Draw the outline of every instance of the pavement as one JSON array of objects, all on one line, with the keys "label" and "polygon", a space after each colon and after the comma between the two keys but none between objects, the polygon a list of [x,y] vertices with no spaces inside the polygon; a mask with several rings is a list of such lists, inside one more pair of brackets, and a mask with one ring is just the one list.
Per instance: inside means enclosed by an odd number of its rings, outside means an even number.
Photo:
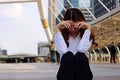
[{"label": "pavement", "polygon": [[[8,64],[4,63],[2,64],[1,62],[0,67],[0,80],[56,80],[56,75],[59,67],[60,66],[55,63],[20,63]],[[93,73],[94,77],[93,80],[120,80],[120,63],[113,64],[107,63],[90,63],[91,69]]]}]

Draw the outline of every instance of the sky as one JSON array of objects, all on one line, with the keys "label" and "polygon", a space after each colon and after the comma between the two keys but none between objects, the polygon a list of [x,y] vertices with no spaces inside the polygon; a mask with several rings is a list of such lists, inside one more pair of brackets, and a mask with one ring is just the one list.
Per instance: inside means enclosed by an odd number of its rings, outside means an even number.
[{"label": "sky", "polygon": [[[0,48],[2,49],[6,49],[8,53],[8,55],[9,55],[22,52],[25,53],[32,54],[30,53],[37,55],[37,50],[38,42],[47,42],[47,37],[46,37],[44,29],[43,29],[41,24],[39,12],[38,7],[36,2],[32,2],[34,3],[24,3],[8,4],[0,4]],[[48,15],[46,14],[45,14],[46,16]]]}]

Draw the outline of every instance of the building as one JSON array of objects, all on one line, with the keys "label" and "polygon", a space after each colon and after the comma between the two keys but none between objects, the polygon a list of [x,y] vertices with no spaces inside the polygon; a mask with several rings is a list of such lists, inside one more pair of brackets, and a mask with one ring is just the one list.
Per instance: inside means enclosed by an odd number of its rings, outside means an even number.
[{"label": "building", "polygon": [[[80,7],[80,3],[79,0],[69,0],[73,6],[73,7],[80,8],[80,9],[84,15],[85,18],[87,22],[89,22],[93,20],[94,19],[89,12],[90,11],[86,11],[88,10],[83,7]],[[64,0],[64,6],[67,10],[67,8],[71,8],[72,7],[67,0]],[[62,20],[62,16],[60,15],[58,15],[58,17],[61,21]],[[63,14],[64,14],[65,10],[64,9],[60,12]],[[90,7],[87,8],[92,12],[92,8]],[[59,22],[56,18],[56,24],[60,23]]]},{"label": "building", "polygon": [[[83,7],[81,8],[80,9],[84,15],[85,18],[87,22],[89,22],[95,19],[91,16],[91,14],[87,11],[88,10]],[[92,12],[92,8],[90,7],[87,8]]]},{"label": "building", "polygon": [[2,52],[2,56],[7,56],[7,50],[3,49]]},{"label": "building", "polygon": [[[79,8],[80,8],[80,5],[79,0],[69,0],[73,6],[74,7]],[[69,8],[72,7],[69,3],[68,0],[64,0],[64,6],[65,8]]]},{"label": "building", "polygon": [[48,48],[49,44],[50,43],[45,42],[41,42],[39,43],[38,44],[38,56],[47,56],[47,55],[49,52],[49,46]]},{"label": "building", "polygon": [[0,49],[0,56],[7,56],[7,50],[5,49]]},{"label": "building", "polygon": [[[94,16],[97,18],[107,13],[108,12],[102,4],[97,0],[90,0],[91,6],[93,9]],[[114,9],[118,6],[120,5],[120,0],[100,0],[110,11]]]},{"label": "building", "polygon": [[2,49],[0,47],[0,56],[2,56]]}]

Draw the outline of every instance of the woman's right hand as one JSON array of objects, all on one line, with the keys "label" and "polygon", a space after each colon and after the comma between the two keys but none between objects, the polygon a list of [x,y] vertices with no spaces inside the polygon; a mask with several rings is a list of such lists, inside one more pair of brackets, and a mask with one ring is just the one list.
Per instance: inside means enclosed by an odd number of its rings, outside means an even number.
[{"label": "woman's right hand", "polygon": [[60,31],[65,28],[70,28],[71,27],[71,23],[73,22],[70,21],[62,21],[58,24],[57,25],[57,29]]}]

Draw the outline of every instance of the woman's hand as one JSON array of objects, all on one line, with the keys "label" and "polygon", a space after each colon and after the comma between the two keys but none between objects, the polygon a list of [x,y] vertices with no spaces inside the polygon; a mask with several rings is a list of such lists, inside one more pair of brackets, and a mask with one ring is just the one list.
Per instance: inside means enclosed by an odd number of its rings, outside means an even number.
[{"label": "woman's hand", "polygon": [[77,24],[76,22],[76,27],[77,25],[79,29],[82,28],[83,29],[87,29],[91,31],[91,27],[88,23],[84,22],[78,22]]},{"label": "woman's hand", "polygon": [[71,26],[72,21],[61,21],[57,26],[57,30],[60,31],[65,28],[69,29]]}]

